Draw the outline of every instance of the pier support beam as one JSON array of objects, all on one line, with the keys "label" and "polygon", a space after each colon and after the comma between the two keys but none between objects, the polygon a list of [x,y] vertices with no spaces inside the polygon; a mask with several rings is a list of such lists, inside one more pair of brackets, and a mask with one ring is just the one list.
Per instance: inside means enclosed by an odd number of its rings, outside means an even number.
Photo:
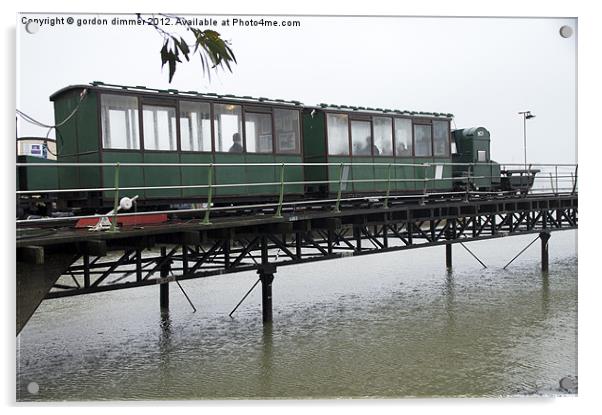
[{"label": "pier support beam", "polygon": [[257,272],[261,281],[262,285],[262,315],[264,323],[270,323],[273,321],[272,310],[272,283],[274,279],[274,275],[276,272],[276,266],[273,264],[261,264]]},{"label": "pier support beam", "polygon": [[[448,222],[445,232],[445,237],[448,242],[445,244],[446,252],[446,267],[449,271],[452,267],[452,244],[449,242],[452,238],[452,232],[450,226]],[[456,225],[455,224],[452,219],[452,225]]]},{"label": "pier support beam", "polygon": [[550,232],[545,231],[540,233],[541,245],[541,266],[542,272],[548,272],[549,266],[549,261],[548,242],[551,236]]},{"label": "pier support beam", "polygon": [[169,284],[167,283],[163,283],[159,285],[160,291],[160,306],[161,310],[164,310],[169,309]]},{"label": "pier support beam", "polygon": [[451,243],[447,243],[445,244],[446,254],[446,265],[447,269],[451,269],[452,267],[452,245]]},{"label": "pier support beam", "polygon": [[[159,284],[160,292],[160,309],[165,310],[169,309],[169,284],[166,282]],[[163,265],[161,266],[160,271],[160,278],[167,278],[169,273],[170,265],[168,261],[165,261]],[[166,248],[162,246],[161,250],[161,254],[162,260],[166,260]]]}]

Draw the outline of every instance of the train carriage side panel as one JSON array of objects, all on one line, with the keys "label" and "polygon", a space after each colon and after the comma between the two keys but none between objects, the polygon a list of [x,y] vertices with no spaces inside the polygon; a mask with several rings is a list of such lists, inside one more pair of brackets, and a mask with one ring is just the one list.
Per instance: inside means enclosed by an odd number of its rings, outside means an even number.
[{"label": "train carriage side panel", "polygon": [[[17,175],[17,186],[18,190],[36,190],[59,189],[57,169],[56,167],[19,167]],[[22,155],[17,158],[18,163],[50,164],[55,165],[56,161],[33,156],[26,156]]]},{"label": "train carriage side panel", "polygon": [[[307,108],[303,110],[302,144],[303,150],[303,163],[326,163],[328,160],[327,156],[326,137],[325,113],[317,109]],[[326,166],[305,166],[304,171],[305,181],[325,181],[329,180],[329,168]],[[328,191],[336,191],[331,184],[309,184],[305,186],[307,193],[324,193]],[[330,177],[338,177],[331,175]]]},{"label": "train carriage side panel", "polygon": [[[95,163],[100,161],[99,150],[99,118],[97,100],[97,94],[93,91],[88,89],[87,94],[82,100],[81,96],[85,87],[73,87],[53,95],[51,99],[54,103],[55,123],[60,125],[77,107],[77,111],[71,119],[56,129],[57,155],[58,162],[69,163]],[[61,189],[76,188],[85,188],[100,187],[100,167],[63,167],[58,169],[59,185]]]},{"label": "train carriage side panel", "polygon": [[413,167],[408,165],[414,165],[418,166],[420,162],[415,160],[411,157],[402,157],[398,156],[394,158],[396,164],[392,177],[396,180],[395,185],[390,188],[394,189],[399,192],[412,192],[416,191],[417,186],[415,179],[417,176],[419,167]]},{"label": "train carriage side panel", "polygon": [[[284,182],[304,182],[304,170],[303,166],[289,166],[285,168],[284,175]],[[275,154],[275,163],[302,163],[303,160],[301,155]],[[285,194],[298,195],[304,194],[304,184],[292,184],[285,186],[284,191]],[[276,180],[279,181],[281,176],[280,168],[277,168],[276,175]],[[277,193],[280,191],[277,188]]]},{"label": "train carriage side panel", "polygon": [[[151,187],[155,186],[159,187],[180,186],[182,183],[180,167],[168,166],[144,166],[144,181],[145,187]],[[180,163],[180,154],[176,151],[143,151],[143,161],[145,164],[160,163],[174,164],[176,165]],[[162,199],[171,203],[175,199],[182,198],[182,188],[164,189],[158,189],[144,190],[145,199]],[[139,195],[143,191],[137,191]]]},{"label": "train carriage side panel", "polygon": [[350,187],[348,187],[349,190],[353,189],[353,193],[369,192],[373,192],[378,184],[375,181],[375,165],[374,167],[375,159],[371,156],[366,156],[354,157],[352,156],[349,161],[353,163],[351,175],[352,175],[354,181]]},{"label": "train carriage side panel", "polygon": [[387,188],[391,191],[395,191],[395,182],[393,181],[395,174],[394,168],[392,165],[389,169],[389,165],[380,165],[383,163],[388,163],[392,164],[396,161],[393,156],[379,156],[374,158],[374,162],[380,164],[374,166],[374,176],[377,181],[376,181],[374,185],[376,190],[383,192],[386,192]]},{"label": "train carriage side panel", "polygon": [[[201,185],[207,185],[209,177],[208,176],[209,167],[199,166],[189,166],[181,168],[182,185],[188,186]],[[213,155],[209,152],[181,152],[180,157],[181,163],[200,164],[208,164],[213,163]],[[207,197],[208,193],[208,188],[204,187],[194,188],[182,189],[183,198]]]},{"label": "train carriage side panel", "polygon": [[[245,166],[245,174],[238,179],[238,183],[248,184],[273,183],[279,182],[279,172],[280,168],[275,166],[268,166],[276,163],[275,155],[271,153],[259,153],[247,152],[245,155],[247,166]],[[252,185],[247,187],[248,195],[259,196],[269,196],[278,194],[279,190],[279,186],[275,185]]]},{"label": "train carriage side panel", "polygon": [[435,157],[433,160],[434,167],[432,172],[434,179],[432,189],[440,191],[448,191],[452,190],[452,186],[453,180],[449,178],[452,177],[452,167],[450,166],[451,158],[445,157]]},{"label": "train carriage side panel", "polygon": [[[77,163],[78,143],[76,124],[75,119],[72,119],[56,129],[57,159],[58,163]],[[79,91],[70,91],[62,94],[54,101],[54,105],[55,125],[64,121],[74,109],[79,101]],[[75,188],[79,188],[78,171],[76,167],[63,167],[58,169],[59,184],[61,189]]]},{"label": "train carriage side panel", "polygon": [[434,179],[432,189],[439,191],[449,191],[453,189],[453,181],[451,178],[453,174],[452,169],[451,143],[450,120],[446,120],[433,120],[433,147],[434,153],[433,160],[434,166],[433,177]]},{"label": "train carriage side panel", "polygon": [[[88,90],[87,97],[82,103],[76,115],[76,132],[78,152],[77,158],[79,163],[96,163],[100,162],[100,134],[98,96],[96,92]],[[83,188],[93,188],[101,186],[101,168],[97,167],[79,167],[79,185]]]},{"label": "train carriage side panel", "polygon": [[[119,171],[119,187],[140,187],[144,184],[143,168],[139,166],[120,166]],[[123,151],[103,151],[103,163],[144,163],[142,152]],[[115,167],[109,166],[102,168],[102,175],[104,187],[114,187],[115,179]],[[119,194],[120,197],[126,196],[130,198],[138,194],[142,200],[144,194],[144,190],[131,190],[127,191],[121,190]],[[111,206],[113,201],[114,195],[114,191],[103,192],[103,197],[107,206]]]}]

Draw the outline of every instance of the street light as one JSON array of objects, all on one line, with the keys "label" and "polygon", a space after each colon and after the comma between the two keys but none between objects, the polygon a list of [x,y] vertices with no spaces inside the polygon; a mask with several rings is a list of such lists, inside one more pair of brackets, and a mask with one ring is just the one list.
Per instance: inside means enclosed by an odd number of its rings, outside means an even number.
[{"label": "street light", "polygon": [[519,115],[523,115],[524,133],[524,164],[525,174],[527,174],[527,151],[526,132],[526,120],[533,118],[536,116],[529,111],[523,111],[518,113]]}]

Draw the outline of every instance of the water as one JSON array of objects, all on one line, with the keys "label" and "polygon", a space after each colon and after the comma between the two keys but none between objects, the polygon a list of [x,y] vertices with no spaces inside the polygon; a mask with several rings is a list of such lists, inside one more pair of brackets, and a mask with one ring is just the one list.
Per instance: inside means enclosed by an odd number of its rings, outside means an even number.
[{"label": "water", "polygon": [[274,323],[265,329],[261,322],[261,302],[259,286],[231,319],[227,315],[258,276],[250,272],[182,282],[198,310],[195,314],[175,284],[170,287],[170,314],[160,314],[158,286],[45,301],[17,339],[17,399],[24,401],[71,400],[163,400],[241,398],[496,396],[531,394],[559,394],[558,381],[565,375],[577,375],[577,262],[575,230],[553,233],[550,242],[550,273],[544,278],[539,269],[539,243],[533,245],[505,271],[500,268],[533,239],[532,235],[477,242],[468,245],[490,268],[484,269],[459,244],[454,246],[454,272],[447,273],[443,246],[279,268],[273,285]]}]

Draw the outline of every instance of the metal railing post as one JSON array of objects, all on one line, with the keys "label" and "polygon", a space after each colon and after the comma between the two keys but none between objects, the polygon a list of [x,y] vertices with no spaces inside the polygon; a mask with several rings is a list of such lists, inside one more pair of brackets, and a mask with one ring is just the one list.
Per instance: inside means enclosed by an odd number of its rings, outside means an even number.
[{"label": "metal railing post", "polygon": [[280,187],[279,200],[277,210],[275,216],[275,218],[282,218],[282,207],[284,195],[284,189],[285,165],[283,162],[281,166],[280,183]]},{"label": "metal railing post", "polygon": [[340,163],[339,168],[339,184],[337,198],[335,206],[335,211],[336,213],[340,213],[340,202],[342,191],[343,171],[343,163]]},{"label": "metal railing post", "polygon": [[115,167],[114,180],[114,186],[115,188],[114,195],[113,218],[109,232],[120,232],[117,228],[117,215],[119,204],[119,175],[120,163],[116,163]]},{"label": "metal railing post", "polygon": [[426,200],[427,190],[427,184],[428,178],[427,180],[428,172],[428,167],[429,167],[428,163],[423,163],[422,165],[424,174],[423,183],[423,196],[420,203],[422,205],[424,205]]},{"label": "metal railing post", "polygon": [[207,206],[202,224],[210,224],[210,212],[212,201],[212,197],[213,189],[212,185],[213,179],[213,166],[212,162],[209,166],[208,173],[208,193]]},{"label": "metal railing post", "polygon": [[573,194],[574,195],[576,190],[578,177],[578,165],[575,165],[575,169],[574,178],[573,186],[571,194]]},{"label": "metal railing post", "polygon": [[387,209],[389,208],[390,185],[391,181],[391,169],[392,165],[393,164],[389,163],[388,168],[387,188],[385,199],[384,208]]},{"label": "metal railing post", "polygon": [[555,170],[556,178],[555,177],[556,185],[556,192],[554,193],[558,194],[558,188],[559,190],[558,183],[558,165],[555,166]]}]

